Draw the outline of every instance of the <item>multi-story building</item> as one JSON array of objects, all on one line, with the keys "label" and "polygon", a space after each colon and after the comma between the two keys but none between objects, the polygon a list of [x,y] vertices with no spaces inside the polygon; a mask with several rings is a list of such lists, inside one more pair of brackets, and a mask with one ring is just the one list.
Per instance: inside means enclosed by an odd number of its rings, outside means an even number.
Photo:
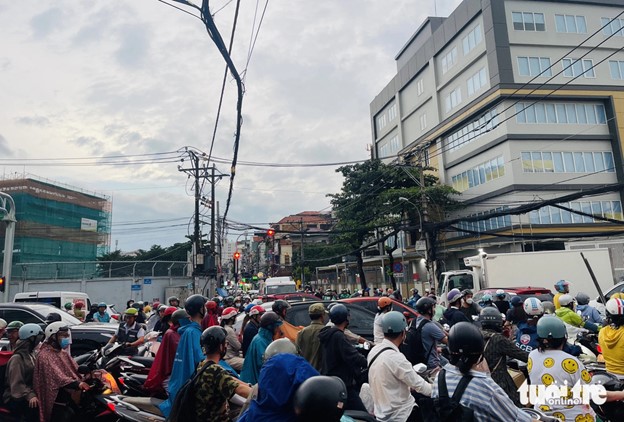
[{"label": "multi-story building", "polygon": [[[452,217],[479,215],[624,181],[623,155],[624,125],[624,0],[464,0],[448,18],[432,17],[426,19],[396,56],[397,74],[375,98],[370,105],[373,133],[373,156],[387,161],[416,162],[420,160],[433,167],[441,182],[454,186],[466,208]],[[504,216],[478,222],[459,224],[459,229],[471,231],[442,234],[438,241],[447,268],[457,268],[461,257],[476,253],[476,248],[485,247],[492,252],[505,252],[565,248],[570,237],[579,239],[589,233],[604,235],[622,230],[622,226],[595,219],[591,215],[624,221],[621,189],[559,204],[565,208],[582,211],[584,216],[551,205],[526,214]],[[507,239],[482,233],[540,235],[540,240]],[[619,252],[614,259],[621,261],[622,243],[617,240]],[[624,262],[615,262],[615,267],[624,267]]]},{"label": "multi-story building", "polygon": [[[14,242],[12,275],[14,279],[95,277],[96,269],[95,261],[97,257],[109,251],[112,204],[110,197],[85,191],[53,182],[32,178],[0,179],[0,191],[11,195],[15,203],[17,221]],[[0,225],[0,244],[4,245],[4,225]]]}]

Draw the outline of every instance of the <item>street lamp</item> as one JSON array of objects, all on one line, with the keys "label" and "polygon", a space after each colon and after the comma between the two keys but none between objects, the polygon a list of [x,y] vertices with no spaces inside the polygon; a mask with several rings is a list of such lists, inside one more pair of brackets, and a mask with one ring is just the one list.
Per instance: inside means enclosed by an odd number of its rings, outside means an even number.
[{"label": "street lamp", "polygon": [[401,202],[405,202],[411,204],[416,210],[418,214],[419,218],[419,229],[420,235],[419,242],[423,239],[424,234],[425,242],[424,256],[426,273],[429,282],[429,276],[428,253],[428,236],[424,233],[423,228],[423,220],[421,211],[419,207],[414,203],[407,198],[403,197],[399,197],[398,200]]}]

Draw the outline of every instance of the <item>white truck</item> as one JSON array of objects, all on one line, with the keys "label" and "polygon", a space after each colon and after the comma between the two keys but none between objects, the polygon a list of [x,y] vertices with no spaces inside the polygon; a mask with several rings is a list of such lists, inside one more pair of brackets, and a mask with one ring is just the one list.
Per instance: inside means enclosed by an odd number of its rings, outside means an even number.
[{"label": "white truck", "polygon": [[449,291],[454,288],[472,290],[476,292],[483,289],[541,287],[554,291],[554,286],[556,282],[563,279],[570,282],[570,294],[575,295],[579,292],[587,293],[591,298],[596,298],[598,293],[583,259],[581,253],[586,257],[593,271],[603,292],[609,291],[615,283],[609,249],[588,249],[586,250],[571,250],[497,254],[488,254],[484,252],[477,255],[464,258],[464,265],[469,269],[443,272],[437,290],[440,303],[446,305],[446,297]]},{"label": "white truck", "polygon": [[296,293],[296,284],[291,277],[287,276],[282,277],[272,277],[260,282],[259,291],[260,295],[278,295],[292,293]]}]

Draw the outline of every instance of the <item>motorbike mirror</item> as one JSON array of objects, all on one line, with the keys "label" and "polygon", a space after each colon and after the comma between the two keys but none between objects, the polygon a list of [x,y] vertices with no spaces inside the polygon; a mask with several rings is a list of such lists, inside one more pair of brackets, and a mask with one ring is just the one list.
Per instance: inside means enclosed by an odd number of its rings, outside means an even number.
[{"label": "motorbike mirror", "polygon": [[88,366],[86,365],[80,365],[78,368],[78,373],[84,375],[90,373],[90,370]]},{"label": "motorbike mirror", "polygon": [[427,365],[426,365],[422,363],[419,363],[415,365],[414,364],[413,368],[415,372],[419,374],[423,374],[427,369]]}]

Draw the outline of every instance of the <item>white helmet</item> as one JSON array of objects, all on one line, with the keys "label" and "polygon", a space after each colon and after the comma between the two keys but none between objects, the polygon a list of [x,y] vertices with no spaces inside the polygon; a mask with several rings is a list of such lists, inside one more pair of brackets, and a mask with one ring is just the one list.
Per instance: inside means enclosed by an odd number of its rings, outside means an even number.
[{"label": "white helmet", "polygon": [[505,292],[503,289],[499,289],[497,290],[496,291],[496,296],[505,296],[506,293]]},{"label": "white helmet", "polygon": [[611,315],[624,315],[624,300],[622,299],[616,298],[612,298],[607,301],[606,306],[606,312]]},{"label": "white helmet", "polygon": [[574,297],[573,296],[568,294],[564,294],[559,297],[559,302],[560,306],[567,306],[574,301]]},{"label": "white helmet", "polygon": [[45,328],[45,336],[46,340],[48,340],[50,336],[59,332],[60,331],[68,331],[69,327],[67,323],[62,321],[58,321],[50,324]]},{"label": "white helmet", "polygon": [[7,323],[4,319],[0,318],[0,330],[6,328],[8,324]]},{"label": "white helmet", "polygon": [[524,301],[523,308],[526,314],[530,316],[540,316],[544,314],[544,308],[541,301],[534,297],[529,297]]},{"label": "white helmet", "polygon": [[238,314],[237,310],[233,307],[228,307],[223,310],[221,317],[222,320],[228,320],[237,316]]}]

